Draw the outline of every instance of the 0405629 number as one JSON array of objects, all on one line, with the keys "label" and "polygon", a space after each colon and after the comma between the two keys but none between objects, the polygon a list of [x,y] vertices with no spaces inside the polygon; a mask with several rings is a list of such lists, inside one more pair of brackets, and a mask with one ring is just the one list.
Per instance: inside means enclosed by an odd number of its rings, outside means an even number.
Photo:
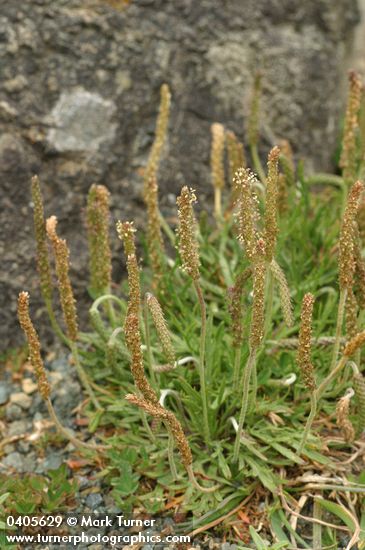
[{"label": "0405629 number", "polygon": [[63,521],[63,516],[57,515],[55,516],[18,516],[16,517],[12,516],[8,516],[6,520],[7,526],[11,527],[15,526],[22,527],[34,526],[33,527],[41,526],[39,527],[51,527],[53,526],[60,527]]}]

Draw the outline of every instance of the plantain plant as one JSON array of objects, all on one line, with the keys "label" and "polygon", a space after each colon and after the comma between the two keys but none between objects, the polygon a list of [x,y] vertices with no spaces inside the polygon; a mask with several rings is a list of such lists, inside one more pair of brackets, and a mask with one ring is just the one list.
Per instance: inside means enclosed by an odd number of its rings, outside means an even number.
[{"label": "plantain plant", "polygon": [[[52,407],[52,393],[41,356],[39,339],[29,315],[29,294],[19,294],[19,319],[28,341],[30,359],[38,379],[39,390],[58,429],[84,453],[103,453],[106,465],[101,474],[110,485],[115,499],[124,509],[138,505],[155,514],[171,508],[188,514],[179,529],[196,534],[217,525],[229,539],[245,541],[251,536],[258,549],[270,535],[283,548],[295,542],[308,546],[291,519],[301,512],[300,496],[310,491],[313,498],[313,537],[331,545],[334,529],[324,532],[319,510],[324,509],[343,520],[351,543],[359,537],[365,481],[357,482],[345,468],[339,478],[336,473],[341,464],[349,464],[364,450],[365,397],[361,347],[364,343],[365,265],[362,257],[365,203],[363,195],[364,150],[362,84],[357,74],[351,73],[340,166],[343,175],[317,174],[306,177],[302,164],[296,166],[290,144],[286,140],[269,151],[266,171],[258,155],[261,75],[255,78],[247,135],[254,170],[248,169],[244,146],[233,132],[216,123],[212,125],[211,168],[214,193],[214,217],[195,212],[196,192],[185,185],[177,199],[177,232],[168,226],[159,209],[158,172],[167,137],[171,97],[167,85],[163,85],[155,139],[144,173],[144,197],[147,214],[146,236],[138,234],[132,221],[117,221],[116,231],[123,244],[128,278],[119,285],[112,284],[111,271],[109,193],[103,185],[92,185],[87,202],[87,224],[90,259],[90,331],[80,331],[69,271],[69,251],[66,242],[57,235],[55,216],[45,219],[39,178],[31,180],[41,290],[54,332],[70,350],[77,373],[88,397],[84,410],[90,419],[89,431],[102,442],[81,441],[62,427]],[[62,326],[55,312],[48,243],[54,256],[63,321]],[[248,511],[248,524],[232,521],[241,510]],[[136,235],[142,248],[143,270],[136,250]],[[352,523],[339,513],[349,507]],[[264,534],[256,532],[259,516]],[[258,515],[259,501],[267,504]]]}]

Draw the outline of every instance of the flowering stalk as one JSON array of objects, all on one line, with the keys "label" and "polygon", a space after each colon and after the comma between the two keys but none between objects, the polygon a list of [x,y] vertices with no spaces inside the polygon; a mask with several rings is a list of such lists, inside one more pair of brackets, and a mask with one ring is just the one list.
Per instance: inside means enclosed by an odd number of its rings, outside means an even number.
[{"label": "flowering stalk", "polygon": [[266,253],[264,240],[260,237],[256,243],[253,267],[253,297],[249,341],[249,357],[244,370],[241,387],[242,400],[238,428],[234,445],[233,462],[237,462],[238,458],[242,431],[248,407],[249,386],[252,372],[255,368],[256,362],[256,356],[263,339],[264,333],[265,311],[265,292],[266,272],[267,266],[265,258]]},{"label": "flowering stalk", "polygon": [[210,159],[212,184],[214,189],[214,206],[215,216],[218,221],[222,216],[222,199],[221,194],[225,184],[224,165],[224,154],[225,136],[224,125],[215,122],[211,127],[212,142],[211,147],[211,155]]},{"label": "flowering stalk", "polygon": [[278,197],[278,165],[280,150],[278,147],[274,147],[269,153],[267,167],[268,165],[268,173],[266,181],[265,215],[264,218],[264,237],[266,248],[266,258],[268,262],[271,262],[274,256],[275,252],[278,230],[277,216],[278,204],[277,205]]},{"label": "flowering stalk", "polygon": [[90,289],[96,297],[110,292],[112,267],[111,262],[111,253],[109,239],[109,223],[110,219],[109,204],[110,196],[109,192],[105,186],[93,184],[89,191],[87,205],[87,222],[90,260],[89,258],[90,276]]},{"label": "flowering stalk", "polygon": [[101,448],[84,443],[75,438],[69,431],[62,426],[55,412],[50,399],[50,395],[51,391],[43,361],[41,354],[41,348],[39,338],[29,314],[29,294],[23,291],[19,294],[18,301],[18,316],[20,325],[25,334],[28,343],[29,353],[29,360],[35,372],[37,380],[39,393],[46,403],[50,415],[60,433],[76,447],[96,450]]},{"label": "flowering stalk", "polygon": [[260,103],[261,99],[262,77],[261,73],[257,72],[254,79],[252,93],[247,132],[248,136],[248,142],[254,167],[262,183],[265,183],[265,174],[258,153],[259,127]]},{"label": "flowering stalk", "polygon": [[234,132],[230,131],[226,131],[226,144],[228,156],[229,180],[230,184],[232,187],[232,194],[231,203],[233,207],[233,205],[237,199],[237,191],[234,182],[234,178],[235,174],[239,168],[246,168],[247,164],[243,145],[238,139]]},{"label": "flowering stalk", "polygon": [[163,84],[160,89],[160,103],[159,112],[156,124],[155,133],[155,137],[148,160],[144,175],[144,194],[148,193],[149,185],[152,177],[156,177],[164,144],[165,144],[169,120],[171,99],[171,94],[167,84]]},{"label": "flowering stalk", "polygon": [[331,372],[335,367],[337,362],[345,310],[347,295],[349,291],[353,288],[354,275],[356,264],[355,260],[354,247],[355,233],[354,226],[356,215],[358,208],[361,194],[364,187],[359,180],[351,188],[348,196],[347,205],[344,214],[340,233],[339,246],[339,277],[340,295],[337,318],[336,331],[336,339],[334,347],[330,369]]},{"label": "flowering stalk", "polygon": [[136,386],[147,401],[151,403],[158,403],[158,398],[156,392],[151,386],[146,377],[144,369],[142,347],[141,330],[139,317],[140,313],[141,297],[139,275],[134,236],[135,230],[132,222],[125,222],[117,221],[117,228],[118,236],[123,242],[125,254],[127,258],[127,264],[129,291],[129,297],[127,313],[124,326],[126,344],[131,356],[131,363],[130,367]]},{"label": "flowering stalk", "polygon": [[241,355],[242,349],[243,337],[242,314],[242,302],[244,285],[252,273],[252,268],[248,266],[242,273],[237,276],[234,286],[229,289],[229,297],[228,295],[229,302],[228,306],[231,319],[231,324],[233,340],[232,342],[235,352],[234,368],[233,385],[234,389],[238,389],[238,384],[240,376]]},{"label": "flowering stalk", "polygon": [[54,254],[61,306],[67,331],[68,339],[68,343],[75,361],[75,365],[80,379],[96,408],[100,408],[100,405],[92,389],[87,376],[81,364],[77,347],[75,343],[78,336],[78,327],[75,300],[69,276],[69,250],[67,246],[66,241],[58,237],[56,230],[57,220],[56,216],[52,216],[46,220],[47,233],[52,245]]},{"label": "flowering stalk", "polygon": [[317,400],[316,385],[314,375],[314,370],[311,357],[312,320],[314,300],[314,296],[308,293],[303,297],[301,315],[301,322],[299,334],[299,344],[297,358],[298,367],[301,371],[305,385],[310,392],[311,402],[311,408],[298,450],[298,455],[301,455],[305,446],[317,409]]},{"label": "flowering stalk", "polygon": [[256,223],[259,217],[258,208],[258,200],[254,191],[254,187],[257,180],[254,174],[248,169],[239,168],[235,174],[234,182],[238,192],[236,220],[238,228],[238,240],[243,246],[248,258],[251,262],[255,255],[255,248],[258,234],[256,228]]},{"label": "flowering stalk", "polygon": [[354,394],[354,392],[351,388],[349,393],[348,391],[342,398],[340,398],[336,406],[336,423],[342,431],[344,438],[346,442],[352,442],[355,438],[355,431],[349,417],[350,407],[350,401]]},{"label": "flowering stalk", "polygon": [[353,386],[355,394],[357,411],[357,419],[356,436],[360,436],[365,428],[365,381],[364,376],[359,372],[355,372],[353,379]]},{"label": "flowering stalk", "polygon": [[356,178],[356,164],[357,160],[356,155],[356,140],[359,124],[359,114],[361,98],[361,91],[362,87],[360,77],[352,70],[349,75],[349,91],[347,107],[345,118],[344,130],[342,144],[342,150],[339,164],[343,171],[343,176],[346,183],[349,184]]},{"label": "flowering stalk", "polygon": [[40,279],[40,287],[50,321],[53,329],[62,342],[67,343],[67,340],[63,332],[56,319],[52,303],[52,299],[53,291],[47,241],[46,224],[44,214],[43,200],[38,176],[33,176],[31,182],[31,189],[32,199],[34,206],[34,227],[37,252],[37,267]]},{"label": "flowering stalk", "polygon": [[161,216],[158,204],[158,186],[155,174],[152,174],[151,176],[144,194],[144,198],[147,210],[147,236],[148,250],[153,272],[155,286],[158,288],[163,273],[164,263],[164,258],[165,252],[161,229]]},{"label": "flowering stalk", "polygon": [[155,297],[150,293],[146,293],[146,303],[152,317],[153,321],[155,327],[165,355],[169,364],[173,366],[176,360],[175,353],[172,343],[171,338],[162,309],[156,297]]},{"label": "flowering stalk", "polygon": [[199,266],[200,266],[199,253],[199,247],[196,235],[196,222],[192,206],[196,201],[195,192],[184,185],[180,195],[177,199],[179,224],[178,231],[179,242],[178,246],[182,264],[182,268],[191,278],[198,298],[201,314],[200,356],[199,363],[200,386],[203,409],[204,428],[206,441],[210,442],[210,434],[205,373],[206,322],[206,307],[199,281],[200,277]]},{"label": "flowering stalk", "polygon": [[193,460],[189,444],[180,423],[174,414],[166,409],[158,403],[151,403],[144,399],[132,394],[128,394],[126,397],[127,401],[139,407],[155,418],[163,420],[168,428],[169,434],[171,434],[175,441],[176,445],[179,450],[182,462],[187,471],[191,483],[199,490],[203,492],[214,492],[218,487],[205,488],[199,485],[193,472],[192,465]]}]

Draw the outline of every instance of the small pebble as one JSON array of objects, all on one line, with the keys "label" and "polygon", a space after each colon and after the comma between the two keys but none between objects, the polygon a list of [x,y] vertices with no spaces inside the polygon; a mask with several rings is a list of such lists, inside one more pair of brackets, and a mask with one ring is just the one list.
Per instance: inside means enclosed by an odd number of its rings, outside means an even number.
[{"label": "small pebble", "polygon": [[22,382],[22,389],[25,394],[29,395],[35,392],[36,391],[38,386],[37,385],[31,378],[24,378]]},{"label": "small pebble", "polygon": [[5,416],[8,421],[13,421],[18,420],[23,416],[23,412],[21,408],[17,405],[13,403],[9,403],[6,407],[5,412]]},{"label": "small pebble", "polygon": [[19,393],[13,393],[10,397],[10,402],[21,407],[21,408],[26,410],[29,409],[32,403],[32,398],[28,395],[22,392],[17,392]]},{"label": "small pebble", "polygon": [[26,434],[28,431],[28,421],[24,420],[16,420],[10,424],[8,435],[9,437],[19,435]]},{"label": "small pebble", "polygon": [[103,500],[102,496],[98,493],[92,493],[88,495],[85,502],[87,506],[91,509],[96,509],[101,503],[102,505]]},{"label": "small pebble", "polygon": [[7,383],[3,382],[1,382],[0,385],[0,405],[2,405],[6,403],[8,401],[9,397],[10,389]]}]

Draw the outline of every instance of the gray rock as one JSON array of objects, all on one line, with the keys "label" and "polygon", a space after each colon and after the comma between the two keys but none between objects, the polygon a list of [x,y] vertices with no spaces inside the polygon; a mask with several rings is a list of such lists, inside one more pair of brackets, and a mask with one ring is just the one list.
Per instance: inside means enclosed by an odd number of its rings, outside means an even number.
[{"label": "gray rock", "polygon": [[105,100],[98,94],[87,91],[81,88],[78,88],[71,92],[66,92],[62,93],[51,113],[51,119],[55,127],[50,129],[48,135],[49,144],[55,148],[58,152],[75,151],[93,151],[97,150],[102,142],[114,139],[116,124],[111,122],[111,118],[115,112],[116,106],[112,101]]},{"label": "gray rock", "polygon": [[[292,142],[296,155],[305,157],[308,165],[325,171],[330,168],[339,132],[340,118],[346,88],[345,81],[354,30],[359,19],[357,0],[232,0],[223,8],[213,0],[174,2],[153,1],[133,2],[124,9],[114,9],[108,3],[79,0],[43,0],[19,2],[4,0],[0,3],[0,50],[2,73],[0,85],[0,120],[3,124],[0,140],[0,205],[2,233],[0,247],[4,277],[0,278],[0,310],[4,318],[0,326],[0,342],[4,349],[24,342],[16,317],[16,296],[23,287],[32,290],[32,310],[45,345],[54,340],[37,287],[29,178],[37,171],[42,179],[47,215],[54,213],[60,218],[60,235],[67,238],[71,248],[72,280],[81,309],[81,327],[86,327],[87,248],[81,213],[87,190],[92,183],[106,183],[113,194],[113,217],[123,219],[136,218],[137,226],[144,226],[141,198],[142,181],[138,169],[145,164],[152,141],[158,106],[160,84],[168,82],[173,93],[169,138],[159,175],[162,211],[169,215],[174,207],[166,194],[175,195],[185,181],[196,188],[202,204],[211,194],[209,172],[210,124],[214,121],[222,122],[242,138],[248,110],[242,108],[250,92],[254,72],[259,68],[264,76],[261,127],[263,157],[271,144],[284,137]],[[122,276],[117,239],[113,239],[114,277],[118,282]]]},{"label": "gray rock", "polygon": [[18,405],[13,403],[9,403],[6,407],[5,411],[5,415],[7,420],[12,421],[18,420],[23,417],[23,412],[22,408]]},{"label": "gray rock", "polygon": [[3,382],[0,382],[0,405],[1,405],[5,404],[8,400],[9,399],[10,389],[9,385],[5,382],[1,381]]},{"label": "gray rock", "polygon": [[22,455],[18,452],[12,452],[3,459],[2,462],[4,466],[9,468],[13,468],[19,472],[23,472],[24,470],[24,456]]},{"label": "gray rock", "polygon": [[50,470],[58,469],[61,465],[63,462],[64,458],[61,454],[53,453],[49,455],[37,466],[36,471],[38,473],[44,473]]},{"label": "gray rock", "polygon": [[12,422],[9,428],[8,435],[11,436],[19,435],[27,433],[27,432],[29,428],[29,422],[26,420],[17,420]]},{"label": "gray rock", "polygon": [[97,508],[102,504],[103,500],[103,498],[101,494],[97,493],[92,493],[87,496],[87,497],[85,501],[86,505],[91,509],[93,510]]}]

